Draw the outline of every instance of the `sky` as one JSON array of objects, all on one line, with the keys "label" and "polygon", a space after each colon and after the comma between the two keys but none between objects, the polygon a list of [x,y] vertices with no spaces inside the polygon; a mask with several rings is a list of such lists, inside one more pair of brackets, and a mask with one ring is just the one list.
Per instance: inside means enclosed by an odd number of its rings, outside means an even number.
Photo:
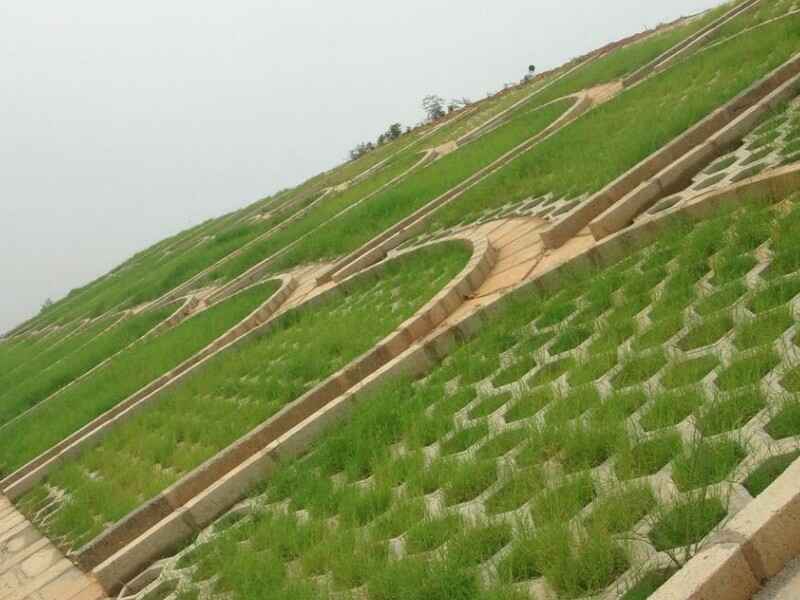
[{"label": "sky", "polygon": [[139,0],[133,3],[104,0],[2,0],[0,8],[0,333],[35,314],[47,297],[54,300],[111,269],[137,251],[194,224],[245,205],[339,164],[358,142],[373,139],[395,121],[413,125],[424,117],[419,102],[427,94],[476,100],[523,76],[530,63],[542,71],[617,39],[670,20],[715,6],[720,0],[606,0],[599,11],[597,0],[502,0],[486,1],[387,0]]}]

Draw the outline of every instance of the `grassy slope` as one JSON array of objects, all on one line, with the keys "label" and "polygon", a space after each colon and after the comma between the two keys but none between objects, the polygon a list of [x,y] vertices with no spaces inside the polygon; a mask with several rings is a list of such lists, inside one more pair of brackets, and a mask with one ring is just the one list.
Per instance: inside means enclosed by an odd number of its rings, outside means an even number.
[{"label": "grassy slope", "polygon": [[[98,447],[88,450],[76,460],[59,467],[48,479],[47,484],[68,491],[69,501],[45,524],[49,534],[58,537],[66,534],[74,547],[96,536],[107,523],[114,522],[194,468],[365,351],[407,319],[463,268],[470,254],[461,244],[445,244],[420,251],[389,264],[379,282],[365,277],[349,295],[334,297],[310,311],[296,310],[281,317],[275,329],[209,361],[195,377],[165,392],[158,403],[111,432]],[[35,498],[42,488],[31,493]]]},{"label": "grassy slope", "polygon": [[[689,303],[703,316],[696,326],[710,323],[736,301],[768,315],[798,296],[800,206],[788,214],[757,208],[723,216],[698,226],[682,225],[665,233],[657,244],[602,272],[583,273],[554,297],[525,296],[496,313],[474,340],[462,346],[423,382],[394,381],[360,405],[352,417],[321,440],[307,458],[286,463],[258,492],[260,511],[236,526],[221,522],[216,537],[186,554],[177,567],[194,569],[191,580],[200,583],[214,576],[214,594],[232,593],[233,598],[283,598],[317,598],[363,586],[371,599],[528,598],[526,592],[506,587],[543,577],[562,597],[572,598],[604,589],[631,565],[644,577],[631,597],[645,598],[669,576],[636,563],[629,544],[631,530],[640,520],[652,524],[652,533],[634,537],[684,561],[726,512],[724,496],[706,492],[706,486],[725,479],[742,458],[744,440],[736,432],[765,406],[751,390],[761,373],[743,371],[730,376],[732,367],[716,366],[718,382],[730,378],[731,395],[705,396],[696,383],[702,371],[678,364],[678,373],[692,372],[673,393],[651,392],[644,385],[669,333],[657,345],[637,343],[666,321],[687,316]],[[542,364],[541,335],[550,330],[550,352],[582,326],[591,332],[584,361],[567,361],[566,378],[574,387],[566,396],[552,389],[552,379],[566,370],[541,368],[525,377],[526,384],[514,402],[488,402],[508,388],[492,389],[525,375],[525,369],[501,382],[500,353],[509,366],[531,354]],[[735,257],[751,254],[766,241],[779,258],[756,286],[731,295],[730,286],[744,283],[744,273],[722,277]],[[670,464],[677,488],[690,493],[670,504],[657,499],[646,478]],[[772,420],[774,437],[800,436],[800,397],[794,397]],[[610,395],[602,397],[582,382],[595,380],[619,363]],[[765,464],[752,485],[762,489],[789,463],[783,459]],[[476,521],[459,516],[460,503],[481,497],[488,514]],[[674,427],[695,414],[703,435],[692,441],[682,440]],[[634,436],[621,423],[638,410],[646,434]],[[758,340],[757,356],[771,351],[780,326]],[[735,326],[734,338],[748,348],[752,328],[744,323]],[[504,433],[490,433],[486,415],[500,410]],[[650,306],[651,327],[636,325],[633,316]],[[405,551],[390,561],[388,539],[399,540]],[[695,283],[703,276],[714,285],[702,298]],[[645,350],[621,352],[620,345],[630,337]],[[430,513],[422,497],[437,498],[438,511]],[[593,471],[610,460],[611,475]],[[477,566],[492,563],[483,582]],[[564,361],[564,354],[546,358],[550,365]],[[662,385],[674,369],[662,369]]]},{"label": "grassy slope", "polygon": [[558,197],[572,197],[597,191],[673,139],[788,59],[800,48],[800,17],[796,16],[755,31],[752,35],[713,47],[695,55],[635,87],[578,119],[471,190],[455,203],[443,209],[429,228],[435,229],[475,218],[482,210],[550,193]]},{"label": "grassy slope", "polygon": [[278,287],[277,283],[271,282],[247,290],[182,323],[178,326],[121,353],[102,368],[4,428],[0,437],[0,475],[10,473],[144,386],[190,357],[244,318],[270,297]]},{"label": "grassy slope", "polygon": [[528,111],[520,113],[507,123],[475,141],[444,157],[390,189],[321,228],[312,237],[292,249],[277,262],[273,269],[277,271],[308,262],[338,256],[354,249],[412,212],[465,180],[474,173],[549,125],[565,112],[572,103],[564,101],[537,111]]},{"label": "grassy slope", "polygon": [[[92,337],[76,336],[62,344],[64,351],[75,350],[62,358],[56,365],[46,361],[54,359],[49,353],[45,353],[25,366],[31,370],[30,377],[24,378],[27,369],[21,369],[11,374],[11,380],[0,395],[0,426],[38,403],[137,340],[177,310],[181,304],[176,303],[158,310],[146,311],[140,314],[123,320],[112,327]],[[108,325],[103,319],[97,326],[87,331],[87,336],[98,333],[98,329]]]}]

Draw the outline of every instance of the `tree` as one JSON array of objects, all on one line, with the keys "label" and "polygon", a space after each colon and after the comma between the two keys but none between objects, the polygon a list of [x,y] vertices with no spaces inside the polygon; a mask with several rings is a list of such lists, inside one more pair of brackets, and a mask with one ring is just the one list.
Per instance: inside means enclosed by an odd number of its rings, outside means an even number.
[{"label": "tree", "polygon": [[54,303],[53,303],[52,299],[48,297],[48,298],[45,299],[41,308],[41,312],[44,312],[51,308]]},{"label": "tree", "polygon": [[401,123],[393,123],[389,128],[387,132],[389,139],[394,140],[400,137],[403,132]]},{"label": "tree", "polygon": [[438,95],[432,94],[425,97],[422,102],[422,106],[426,113],[429,120],[434,121],[438,120],[446,115],[445,108],[445,100]]},{"label": "tree", "polygon": [[356,160],[361,157],[372,151],[375,147],[372,142],[362,142],[350,151],[350,160]]},{"label": "tree", "polygon": [[535,65],[529,65],[528,70],[530,74],[531,74],[535,73],[536,69]]}]

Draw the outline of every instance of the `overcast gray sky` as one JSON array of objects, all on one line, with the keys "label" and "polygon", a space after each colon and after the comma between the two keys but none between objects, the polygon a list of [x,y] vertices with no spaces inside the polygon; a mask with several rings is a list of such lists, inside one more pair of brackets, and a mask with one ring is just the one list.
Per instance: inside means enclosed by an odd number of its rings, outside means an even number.
[{"label": "overcast gray sky", "polygon": [[2,0],[0,10],[0,333],[35,313],[46,297],[55,298],[109,270],[134,252],[184,228],[243,205],[337,164],[358,141],[373,139],[391,122],[415,123],[422,117],[419,101],[427,93],[478,99],[521,77],[530,62],[544,70],[610,41],[667,20],[715,6],[720,0],[606,0],[599,11],[597,0],[467,0],[445,2],[434,0],[171,0],[108,1]]}]

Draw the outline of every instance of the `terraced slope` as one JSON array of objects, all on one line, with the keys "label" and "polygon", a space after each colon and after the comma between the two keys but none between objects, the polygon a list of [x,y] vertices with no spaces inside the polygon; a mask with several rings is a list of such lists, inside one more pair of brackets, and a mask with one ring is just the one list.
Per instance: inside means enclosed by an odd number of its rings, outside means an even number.
[{"label": "terraced slope", "polygon": [[[390,263],[380,281],[365,277],[345,295],[337,295],[311,310],[294,310],[283,315],[267,333],[211,360],[201,374],[163,394],[157,404],[117,429],[99,445],[54,471],[43,484],[21,499],[20,508],[52,538],[60,540],[71,549],[77,549],[144,502],[156,495],[321,381],[370,348],[410,316],[463,268],[469,258],[467,250],[459,245],[442,244]],[[57,500],[42,520],[35,518],[42,502],[49,504]]]},{"label": "terraced slope", "polygon": [[[0,438],[0,475],[7,475],[125,399],[131,394],[178,365],[238,323],[276,292],[277,284],[268,283],[249,290],[159,335],[133,346],[114,356],[110,362],[58,395],[39,402],[35,407],[4,426]],[[49,382],[49,378],[40,376],[36,381]]]},{"label": "terraced slope", "polygon": [[746,600],[800,554],[800,511],[795,479],[800,472],[800,15],[796,0],[740,0],[606,47],[401,136],[354,161],[148,248],[0,340],[0,598],[181,600],[291,598],[540,600],[546,598]]},{"label": "terraced slope", "polygon": [[725,214],[701,224],[672,227],[654,244],[607,270],[586,272],[552,298],[526,294],[493,316],[486,327],[419,382],[394,379],[364,401],[348,422],[319,442],[307,457],[284,464],[253,498],[171,561],[160,589],[179,589],[182,599],[201,592],[251,599],[267,588],[273,598],[323,597],[362,590],[371,598],[521,598],[553,591],[560,597],[580,597],[606,590],[627,591],[625,598],[644,597],[696,553],[702,540],[766,487],[800,453],[798,330],[800,267],[797,250],[800,233],[800,203],[788,201],[774,208],[760,206]]}]

